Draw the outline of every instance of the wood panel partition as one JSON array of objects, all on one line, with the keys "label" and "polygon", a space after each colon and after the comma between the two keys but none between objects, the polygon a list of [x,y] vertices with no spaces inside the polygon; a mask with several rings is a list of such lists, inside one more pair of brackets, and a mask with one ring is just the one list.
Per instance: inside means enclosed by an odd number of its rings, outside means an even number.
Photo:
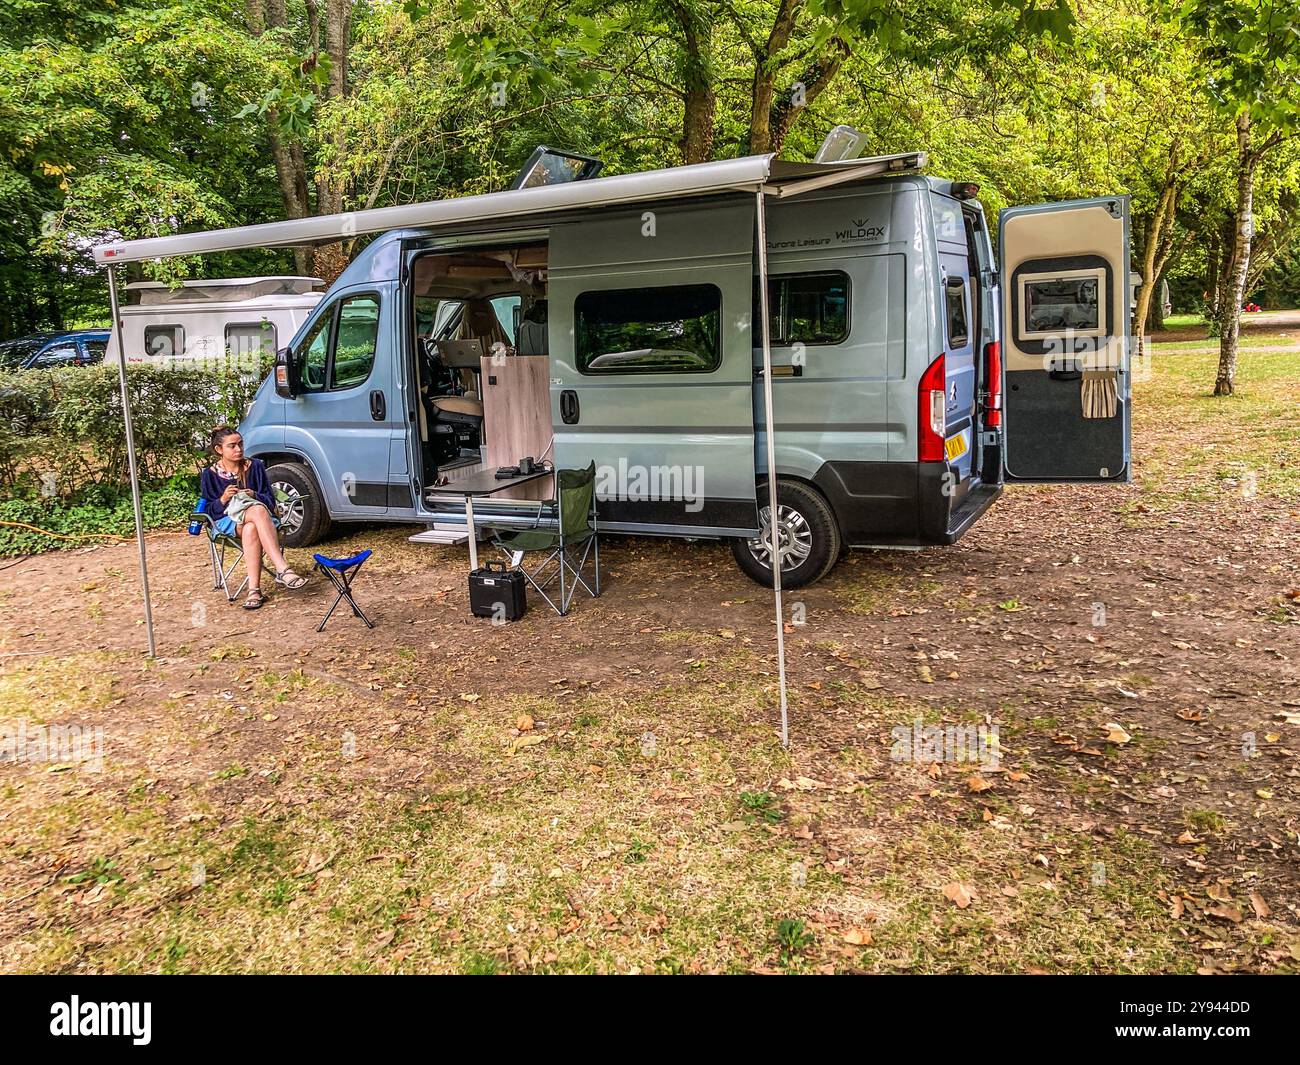
[{"label": "wood panel partition", "polygon": [[[488,451],[488,468],[516,465],[525,455],[539,460],[550,444],[552,435],[547,356],[533,356],[509,356],[496,360],[489,356],[481,359],[481,383],[484,408],[484,433]],[[501,498],[545,499],[553,496],[553,478],[548,477],[502,492]]]}]

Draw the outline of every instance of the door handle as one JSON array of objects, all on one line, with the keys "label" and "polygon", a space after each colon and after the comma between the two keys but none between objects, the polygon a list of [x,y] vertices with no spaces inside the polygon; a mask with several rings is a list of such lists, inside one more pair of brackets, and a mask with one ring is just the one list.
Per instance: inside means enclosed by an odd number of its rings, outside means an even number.
[{"label": "door handle", "polygon": [[376,421],[383,421],[386,417],[386,403],[384,393],[380,390],[372,390],[369,395],[371,418]]},{"label": "door handle", "polygon": [[577,393],[573,390],[567,389],[560,392],[560,410],[561,418],[564,424],[576,424],[579,420],[580,409]]}]

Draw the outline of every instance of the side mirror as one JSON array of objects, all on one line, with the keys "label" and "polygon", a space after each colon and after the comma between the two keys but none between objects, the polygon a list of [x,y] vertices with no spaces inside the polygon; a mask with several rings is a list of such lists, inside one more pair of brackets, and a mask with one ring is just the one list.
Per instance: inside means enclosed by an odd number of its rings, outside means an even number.
[{"label": "side mirror", "polygon": [[293,398],[297,393],[297,381],[296,364],[293,352],[289,347],[278,349],[273,370],[275,391],[279,395],[284,398]]}]

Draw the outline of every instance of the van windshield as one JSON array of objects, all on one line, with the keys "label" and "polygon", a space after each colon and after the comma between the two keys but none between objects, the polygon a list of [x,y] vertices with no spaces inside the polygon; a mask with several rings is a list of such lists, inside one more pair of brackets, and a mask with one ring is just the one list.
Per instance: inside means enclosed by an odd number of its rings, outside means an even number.
[{"label": "van windshield", "polygon": [[[421,296],[415,298],[416,329],[417,335],[437,340],[454,339],[464,316],[465,300]],[[489,301],[497,319],[508,337],[516,336],[518,311],[521,301],[520,295],[510,294],[491,298]]]}]

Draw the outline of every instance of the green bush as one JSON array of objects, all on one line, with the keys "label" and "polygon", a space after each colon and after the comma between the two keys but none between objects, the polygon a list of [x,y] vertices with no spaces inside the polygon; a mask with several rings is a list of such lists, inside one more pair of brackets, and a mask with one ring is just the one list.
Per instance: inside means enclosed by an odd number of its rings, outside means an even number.
[{"label": "green bush", "polygon": [[[0,373],[0,522],[21,522],[75,539],[65,540],[0,523],[0,558],[103,540],[93,534],[134,535],[134,527],[118,368],[105,366]],[[198,469],[206,460],[208,433],[217,424],[238,424],[270,368],[270,355],[251,368],[231,358],[204,366],[183,368],[131,365],[127,370],[145,528],[184,523],[198,493]]]},{"label": "green bush", "polygon": [[[0,558],[106,541],[106,534],[130,538],[135,534],[133,506],[129,487],[115,489],[102,485],[89,486],[67,500],[56,497],[11,499],[0,502]],[[142,516],[146,529],[172,525],[179,531],[192,512],[198,493],[198,475],[185,473],[163,481],[142,485]],[[51,536],[5,523],[20,522],[57,535]]]},{"label": "green bush", "polygon": [[[104,366],[0,373],[0,488],[13,498],[45,498],[52,494],[67,500],[91,485],[126,486],[128,466],[118,371],[115,366]],[[131,364],[127,376],[132,408],[139,475],[142,481],[162,481],[177,472],[195,470],[206,454],[207,434],[217,424],[238,424],[271,365],[269,356],[250,369],[228,359],[210,368],[174,368]]]}]

